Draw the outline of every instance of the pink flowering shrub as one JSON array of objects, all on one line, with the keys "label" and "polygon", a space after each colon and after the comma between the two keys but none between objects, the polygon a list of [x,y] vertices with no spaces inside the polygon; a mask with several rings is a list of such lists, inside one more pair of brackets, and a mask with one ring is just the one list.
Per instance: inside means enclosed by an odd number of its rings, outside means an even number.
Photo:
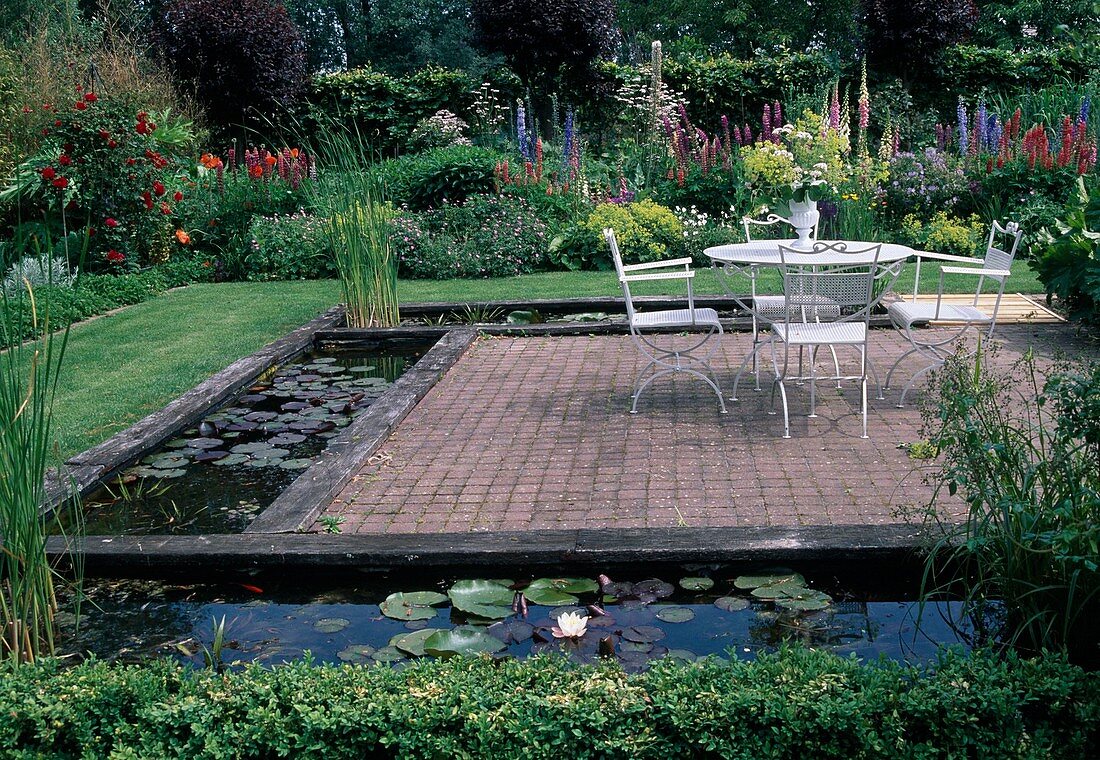
[{"label": "pink flowering shrub", "polygon": [[546,267],[549,232],[547,225],[523,197],[490,194],[470,196],[462,205],[445,203],[438,208],[417,213],[404,209],[394,217],[391,241],[399,261],[399,273],[401,277],[431,279],[503,277],[527,273]]}]

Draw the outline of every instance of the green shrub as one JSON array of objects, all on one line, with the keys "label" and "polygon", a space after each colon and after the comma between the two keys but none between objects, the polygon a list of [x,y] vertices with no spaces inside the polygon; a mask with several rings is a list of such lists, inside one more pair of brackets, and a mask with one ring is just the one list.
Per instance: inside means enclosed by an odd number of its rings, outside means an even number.
[{"label": "green shrub", "polygon": [[1066,208],[1064,218],[1057,223],[1057,236],[1047,235],[1047,245],[1040,257],[1031,262],[1049,295],[1056,295],[1075,316],[1090,319],[1100,318],[1100,246],[1097,241],[1100,234],[1100,192],[1095,187],[1088,191],[1083,180],[1079,180],[1079,197]]},{"label": "green shrub", "polygon": [[745,185],[741,161],[733,160],[729,169],[712,169],[704,174],[697,164],[692,164],[681,180],[672,170],[655,182],[651,195],[655,200],[669,207],[695,207],[709,215],[720,216],[732,213],[736,215],[742,214],[749,206],[750,194]]},{"label": "green shrub", "polygon": [[551,243],[549,250],[550,259],[553,264],[568,269],[610,269],[614,265],[602,233],[605,228],[614,228],[621,255],[626,263],[648,262],[680,256],[686,251],[682,224],[671,210],[647,199],[639,202],[622,204],[608,203],[597,206],[585,220],[561,233]]},{"label": "green shrub", "polygon": [[311,109],[326,116],[317,123],[325,125],[329,116],[345,119],[377,150],[383,152],[404,149],[411,134],[422,120],[429,118],[444,108],[469,123],[474,83],[465,72],[430,66],[405,76],[394,76],[366,68],[316,76],[313,80],[307,98]]},{"label": "green shrub", "polygon": [[1029,661],[985,655],[947,655],[927,669],[884,661],[868,664],[809,649],[794,649],[752,661],[659,662],[642,674],[627,675],[616,664],[572,665],[560,657],[497,661],[487,658],[416,662],[403,669],[290,664],[269,669],[253,666],[239,672],[192,671],[161,661],[143,667],[90,663],[63,670],[53,663],[6,673],[0,693],[0,743],[11,757],[262,757],[545,758],[556,753],[574,758],[722,758],[740,760],[815,758],[971,758],[985,760],[1094,757],[1100,750],[1100,678],[1051,656]]},{"label": "green shrub", "polygon": [[288,216],[254,217],[250,227],[250,242],[251,252],[244,258],[245,278],[252,281],[315,279],[331,278],[336,276],[333,254],[324,229],[325,221],[309,214],[292,214]]},{"label": "green shrub", "polygon": [[416,211],[439,207],[445,203],[460,204],[469,196],[495,191],[494,168],[502,156],[494,151],[470,146],[450,146],[386,161],[379,165],[378,170],[385,189],[386,198],[395,205],[404,206]]},{"label": "green shrub", "polygon": [[908,215],[903,219],[899,233],[906,243],[918,249],[960,256],[974,256],[981,252],[986,241],[988,230],[977,215],[972,215],[966,219],[960,219],[950,215],[946,212],[937,211],[925,222],[915,215]]},{"label": "green shrub", "polygon": [[464,204],[444,204],[441,208],[420,212],[405,211],[394,218],[392,239],[399,258],[399,270],[403,277],[433,279],[500,277],[527,273],[546,267],[546,251],[549,238],[547,225],[522,197],[490,194],[470,196]]},{"label": "green shrub", "polygon": [[1091,73],[1075,56],[1073,49],[1042,47],[1025,50],[980,47],[969,45],[947,46],[940,54],[936,69],[937,76],[946,86],[944,93],[949,104],[956,96],[989,91],[1005,92],[1037,90],[1044,87],[1086,77]]}]

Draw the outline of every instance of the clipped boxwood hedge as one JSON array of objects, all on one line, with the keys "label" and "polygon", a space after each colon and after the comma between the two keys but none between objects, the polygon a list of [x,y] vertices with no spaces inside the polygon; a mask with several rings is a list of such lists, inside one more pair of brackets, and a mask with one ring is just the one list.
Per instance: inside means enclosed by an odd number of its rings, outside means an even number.
[{"label": "clipped boxwood hedge", "polygon": [[194,671],[163,661],[144,666],[116,666],[96,662],[61,670],[54,664],[6,672],[0,683],[0,743],[6,757],[221,758],[298,757],[329,758],[388,756],[424,758],[684,758],[1088,758],[1100,755],[1100,677],[1053,657],[1030,660],[949,654],[930,667],[916,669],[885,660],[868,665],[823,652],[795,648],[751,662],[709,661],[688,665],[663,660],[644,673],[629,676],[614,664],[577,667],[558,657],[496,662],[487,658],[416,662],[403,669],[293,664],[267,669],[257,666],[220,676],[211,671]]}]

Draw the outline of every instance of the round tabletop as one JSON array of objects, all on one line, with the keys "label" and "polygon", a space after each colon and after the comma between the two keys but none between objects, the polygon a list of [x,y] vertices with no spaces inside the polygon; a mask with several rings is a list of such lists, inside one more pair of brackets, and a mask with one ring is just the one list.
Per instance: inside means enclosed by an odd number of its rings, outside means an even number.
[{"label": "round tabletop", "polygon": [[[871,264],[876,256],[872,246],[880,246],[878,261],[884,263],[896,262],[917,255],[917,251],[907,246],[893,243],[877,243],[862,241],[817,241],[834,246],[844,245],[848,252],[829,250],[820,252],[802,251],[789,255],[787,263],[793,263],[797,255],[797,262],[809,265],[850,265]],[[779,245],[790,246],[795,240],[759,240],[750,242],[716,246],[705,249],[704,254],[717,264],[773,266],[777,267],[781,265]]]}]

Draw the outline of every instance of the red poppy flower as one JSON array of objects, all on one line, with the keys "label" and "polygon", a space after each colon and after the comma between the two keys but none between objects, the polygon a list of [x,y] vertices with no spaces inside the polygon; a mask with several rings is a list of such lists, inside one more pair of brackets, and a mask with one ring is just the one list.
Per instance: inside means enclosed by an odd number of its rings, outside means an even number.
[{"label": "red poppy flower", "polygon": [[84,100],[88,102],[93,102],[93,103],[97,101],[97,95],[93,92],[89,92],[84,95]]},{"label": "red poppy flower", "polygon": [[61,120],[55,120],[54,125],[56,127],[60,127],[62,123]]},{"label": "red poppy flower", "polygon": [[53,179],[56,175],[56,170],[52,167],[46,167],[41,171],[41,175],[43,179],[48,181]]},{"label": "red poppy flower", "polygon": [[132,166],[136,164],[136,159],[135,159],[131,157],[126,159],[128,160],[126,161],[127,165]]},{"label": "red poppy flower", "polygon": [[158,180],[153,183],[153,191],[158,197],[164,195],[166,191],[165,186]]},{"label": "red poppy flower", "polygon": [[83,101],[77,101],[74,106],[78,110],[82,111],[87,108],[87,104]]},{"label": "red poppy flower", "polygon": [[67,187],[69,183],[68,179],[63,176],[55,178],[52,183],[54,187],[59,189],[63,189]]},{"label": "red poppy flower", "polygon": [[177,190],[173,195],[173,201],[178,202],[182,201],[183,197],[183,193],[182,192]]},{"label": "red poppy flower", "polygon": [[171,215],[171,210],[168,204],[162,202],[160,205],[160,209],[163,215]]},{"label": "red poppy flower", "polygon": [[118,221],[111,217],[105,219],[104,224],[109,228],[114,228],[118,226]]},{"label": "red poppy flower", "polygon": [[66,154],[61,154],[58,159],[58,163],[62,166],[67,166],[71,165],[72,161],[71,157]]},{"label": "red poppy flower", "polygon": [[115,140],[111,139],[112,140],[109,140],[107,144],[109,148],[117,148],[118,144]]},{"label": "red poppy flower", "polygon": [[149,191],[145,191],[140,195],[147,210],[151,210],[154,205],[151,195]]},{"label": "red poppy flower", "polygon": [[258,165],[249,168],[249,176],[253,178],[260,178],[263,174],[263,169]]},{"label": "red poppy flower", "polygon": [[125,255],[114,249],[110,249],[106,254],[106,258],[108,262],[113,263],[122,263],[125,259]]},{"label": "red poppy flower", "polygon": [[135,129],[138,134],[144,135],[148,134],[149,130],[147,125],[145,121],[140,121],[136,124]]},{"label": "red poppy flower", "polygon": [[143,111],[142,111],[138,113],[136,118],[140,122],[145,122],[147,118],[147,113]]},{"label": "red poppy flower", "polygon": [[110,138],[110,133],[105,129],[100,129],[98,133],[105,140]]}]

